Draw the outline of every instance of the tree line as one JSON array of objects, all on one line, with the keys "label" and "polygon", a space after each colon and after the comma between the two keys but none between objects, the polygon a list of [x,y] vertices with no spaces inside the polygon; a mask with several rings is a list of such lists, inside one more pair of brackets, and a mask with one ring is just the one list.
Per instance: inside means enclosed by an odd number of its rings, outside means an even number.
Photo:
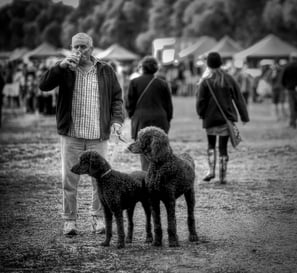
[{"label": "tree line", "polygon": [[118,43],[127,48],[139,54],[146,54],[151,52],[152,40],[156,38],[169,37],[198,37],[204,35],[208,35],[218,39],[227,34],[244,47],[248,46],[262,38],[269,33],[273,33],[297,46],[297,0],[165,0],[80,0],[78,8],[65,5],[60,2],[54,3],[50,0],[14,0],[11,4],[5,5],[0,10],[0,50],[12,50],[18,47],[34,48],[44,41],[48,42],[58,47],[68,48],[72,35],[78,32],[87,32],[92,36],[96,47],[105,48],[114,43]]}]

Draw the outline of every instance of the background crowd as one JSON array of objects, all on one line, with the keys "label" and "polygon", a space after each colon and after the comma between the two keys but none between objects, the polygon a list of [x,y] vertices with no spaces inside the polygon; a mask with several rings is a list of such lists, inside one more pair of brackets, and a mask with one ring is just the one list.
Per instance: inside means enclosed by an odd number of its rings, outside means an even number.
[{"label": "background crowd", "polygon": [[[281,60],[262,60],[258,66],[258,72],[255,76],[245,63],[235,63],[231,66],[223,66],[223,69],[235,78],[238,84],[247,104],[252,103],[271,103],[273,106],[275,118],[279,121],[287,119],[294,106],[294,97],[289,95],[287,86],[282,82],[282,77],[284,69],[288,64],[296,62],[297,55],[293,52],[289,61]],[[58,89],[55,89],[50,92],[41,92],[38,87],[39,78],[49,65],[43,62],[27,64],[23,62],[13,63],[2,63],[1,72],[1,77],[4,84],[2,90],[2,107],[10,109],[22,109],[27,113],[38,113],[46,115],[51,115],[55,114],[56,100]],[[205,68],[205,62],[191,68],[181,63],[175,66],[160,66],[157,75],[167,81],[170,87],[173,96],[191,96],[195,95],[197,89],[197,85]],[[124,66],[117,62],[110,60],[109,62],[113,67],[116,72],[124,93],[123,97],[127,97],[128,87],[131,80],[140,75],[138,62],[134,62],[129,65]],[[293,105],[290,106],[291,101],[293,101]]]},{"label": "background crowd", "polygon": [[[139,59],[128,63],[120,62],[116,59],[106,59],[117,64],[115,68],[126,96],[130,80],[138,74],[138,63],[141,57],[152,53],[152,42],[159,37],[173,37],[181,42],[177,46],[178,50],[183,49],[190,42],[194,42],[201,37],[208,36],[214,40],[218,40],[226,35],[232,37],[243,48],[247,48],[261,38],[270,33],[290,42],[293,46],[297,45],[296,34],[297,19],[296,14],[297,0],[273,1],[242,1],[230,0],[226,1],[188,0],[160,1],[128,1],[124,0],[111,2],[109,0],[79,1],[77,7],[66,5],[62,2],[43,0],[14,0],[9,3],[0,7],[1,28],[0,33],[0,53],[1,73],[6,84],[3,91],[3,107],[18,108],[23,107],[27,113],[40,113],[50,115],[55,113],[57,89],[43,95],[36,86],[41,73],[49,64],[42,59],[22,63],[22,58],[9,59],[15,50],[31,50],[43,43],[47,43],[57,48],[69,49],[69,41],[73,34],[79,32],[89,33],[93,37],[95,46],[102,50],[114,44],[119,44],[139,56]],[[251,70],[248,63],[234,64],[223,67],[236,78],[242,89],[247,103],[260,103],[269,100],[275,107],[275,115],[278,120],[286,118],[285,103],[290,101],[283,85],[279,85],[279,73],[289,59],[287,55],[285,58],[274,58],[256,63],[257,74]],[[183,59],[177,64],[163,65],[157,73],[169,82],[173,96],[193,96],[197,90],[196,85],[205,69],[205,62],[197,65],[197,59],[189,61]],[[3,56],[8,56],[9,62],[3,61]]]}]

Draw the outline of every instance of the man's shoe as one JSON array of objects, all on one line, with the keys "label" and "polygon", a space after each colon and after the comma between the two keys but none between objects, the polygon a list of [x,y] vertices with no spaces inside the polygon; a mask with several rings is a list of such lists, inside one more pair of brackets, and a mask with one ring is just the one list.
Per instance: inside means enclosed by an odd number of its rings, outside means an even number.
[{"label": "man's shoe", "polygon": [[71,221],[67,221],[64,223],[64,227],[63,234],[66,235],[72,236],[73,235],[77,235],[78,233],[78,231],[76,225],[76,221],[72,220]]},{"label": "man's shoe", "polygon": [[91,223],[92,229],[93,232],[96,233],[101,234],[105,233],[105,226],[103,221],[101,217],[97,216],[93,216],[92,219]]}]

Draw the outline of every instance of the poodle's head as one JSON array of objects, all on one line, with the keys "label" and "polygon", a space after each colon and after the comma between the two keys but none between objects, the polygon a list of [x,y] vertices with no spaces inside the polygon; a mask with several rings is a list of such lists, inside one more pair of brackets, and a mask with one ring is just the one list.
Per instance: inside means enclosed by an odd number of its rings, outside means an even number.
[{"label": "poodle's head", "polygon": [[86,151],[81,154],[81,155],[79,159],[79,162],[72,167],[71,170],[73,173],[81,175],[82,174],[88,174],[93,177],[98,178],[99,178],[105,173],[109,170],[111,169],[111,167],[107,161],[100,154],[95,151]]},{"label": "poodle's head", "polygon": [[140,130],[137,137],[136,141],[128,146],[128,150],[134,153],[139,154],[143,154],[149,161],[154,162],[158,162],[163,160],[167,155],[172,153],[172,151],[169,142],[168,135],[161,129],[157,127],[151,126],[150,127],[146,127]]}]

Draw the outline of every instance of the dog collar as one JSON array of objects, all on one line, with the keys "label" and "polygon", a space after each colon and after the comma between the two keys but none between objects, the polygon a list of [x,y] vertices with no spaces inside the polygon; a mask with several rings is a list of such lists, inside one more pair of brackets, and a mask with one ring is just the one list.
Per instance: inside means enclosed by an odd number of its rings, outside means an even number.
[{"label": "dog collar", "polygon": [[112,169],[107,170],[105,173],[104,172],[101,176],[102,179],[104,177],[112,171]]}]

